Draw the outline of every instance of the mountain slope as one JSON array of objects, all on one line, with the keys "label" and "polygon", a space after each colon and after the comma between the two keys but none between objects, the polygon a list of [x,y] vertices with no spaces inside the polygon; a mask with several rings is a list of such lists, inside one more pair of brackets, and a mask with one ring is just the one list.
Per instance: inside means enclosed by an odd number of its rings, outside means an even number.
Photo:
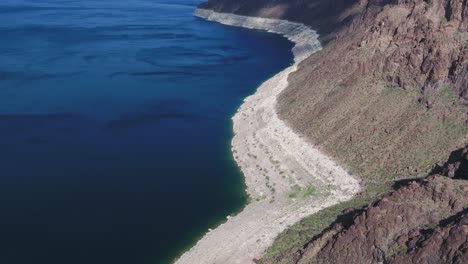
[{"label": "mountain slope", "polygon": [[[356,263],[385,261],[397,263],[420,260],[436,263],[465,260],[466,236],[466,209],[467,204],[466,165],[461,162],[451,168],[442,165],[452,151],[464,147],[468,141],[468,9],[466,0],[361,0],[357,1],[287,0],[211,0],[200,7],[228,13],[286,19],[306,23],[322,34],[323,50],[314,54],[302,63],[297,71],[289,76],[289,87],[278,96],[277,115],[329,155],[337,159],[354,174],[361,178],[366,190],[352,201],[322,211],[303,220],[279,236],[274,244],[266,253],[262,263],[305,263],[312,261],[335,263],[348,258]],[[461,167],[466,169],[457,171],[452,177],[462,179],[455,180],[445,177],[435,176],[385,195],[397,181],[422,178],[436,171],[440,174]],[[385,223],[384,219],[406,212],[409,216],[398,219],[403,227],[418,230],[418,234]],[[364,208],[362,220],[354,221],[351,216],[359,213],[345,207]],[[371,201],[389,199],[383,214],[379,204]],[[362,259],[355,255],[354,238],[362,251]],[[450,241],[460,249],[445,248]],[[418,194],[422,195],[414,204],[410,201]],[[370,230],[365,226],[368,221],[374,225]],[[333,222],[342,223],[342,227],[332,226]],[[400,197],[401,201],[392,200],[393,195]],[[413,213],[421,217],[415,219],[411,217]],[[453,200],[459,200],[454,209]],[[453,254],[459,249],[463,254]],[[433,200],[442,195],[441,201]],[[410,237],[418,243],[409,242]],[[417,204],[429,206],[419,208]],[[376,250],[376,244],[383,247]]]},{"label": "mountain slope", "polygon": [[447,2],[441,0],[433,1],[414,0],[410,1],[387,1],[395,4],[384,4],[380,1],[369,1],[359,16],[355,18],[346,28],[337,33],[337,38],[322,51],[303,63],[301,70],[290,76],[291,85],[280,97],[278,106],[280,117],[289,122],[299,131],[321,146],[331,155],[337,157],[350,166],[355,173],[371,181],[391,180],[429,172],[433,164],[446,159],[446,155],[452,150],[463,145],[467,138],[467,109],[468,50],[467,46],[468,34],[466,30],[468,22],[466,1],[454,0]]}]

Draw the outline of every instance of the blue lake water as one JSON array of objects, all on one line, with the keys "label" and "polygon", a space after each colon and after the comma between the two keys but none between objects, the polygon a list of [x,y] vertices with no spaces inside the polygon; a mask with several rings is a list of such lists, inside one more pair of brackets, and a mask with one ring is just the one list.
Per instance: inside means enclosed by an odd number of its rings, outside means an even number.
[{"label": "blue lake water", "polygon": [[101,0],[88,1],[66,0],[1,0],[0,8],[0,264],[130,264],[167,263],[196,241],[206,230],[240,209],[246,202],[242,176],[231,157],[230,142],[232,135],[231,117],[246,96],[252,93],[260,83],[292,62],[291,43],[277,35],[224,26],[191,16],[199,0]]}]

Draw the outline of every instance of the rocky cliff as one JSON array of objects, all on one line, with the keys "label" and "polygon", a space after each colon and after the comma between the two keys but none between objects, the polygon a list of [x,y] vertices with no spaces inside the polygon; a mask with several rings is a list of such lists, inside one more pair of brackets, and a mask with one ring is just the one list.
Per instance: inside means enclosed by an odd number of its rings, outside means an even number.
[{"label": "rocky cliff", "polygon": [[468,182],[462,179],[454,180],[446,176],[462,175],[464,169],[468,164],[468,147],[454,152],[451,159],[445,165],[442,170],[446,175],[432,175],[425,179],[408,183],[385,195],[362,210],[349,211],[355,215],[350,223],[337,223],[330,229],[318,236],[305,243],[303,249],[284,253],[275,260],[279,263],[427,263],[468,263]]},{"label": "rocky cliff", "polygon": [[447,85],[455,89],[456,93],[464,99],[468,99],[468,67],[468,51],[467,47],[468,35],[468,12],[466,1],[462,0],[435,0],[431,1],[415,0],[410,1],[394,0],[371,0],[367,2],[361,1],[360,6],[365,6],[364,10],[341,35],[342,39],[349,43],[348,47],[355,51],[348,55],[355,55],[360,57],[360,65],[356,65],[355,71],[361,75],[379,71],[383,73],[383,78],[393,84],[404,89],[422,89],[425,96],[429,96],[439,90],[442,86]]}]

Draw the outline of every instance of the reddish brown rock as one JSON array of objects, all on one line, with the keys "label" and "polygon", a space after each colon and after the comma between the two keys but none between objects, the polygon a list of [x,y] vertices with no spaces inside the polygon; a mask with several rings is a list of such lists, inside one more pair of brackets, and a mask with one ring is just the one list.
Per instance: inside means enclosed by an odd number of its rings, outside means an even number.
[{"label": "reddish brown rock", "polygon": [[315,246],[318,240],[323,245],[323,236],[310,242],[310,246],[305,249],[296,263],[308,263],[313,260],[322,263],[443,263],[466,263],[468,255],[468,212],[464,209],[468,204],[468,193],[464,187],[468,187],[468,182],[461,180],[455,180],[442,176],[432,176],[418,183],[414,182],[386,195],[381,199],[368,206],[362,213],[355,217],[352,225],[348,228],[339,232],[322,247]]},{"label": "reddish brown rock", "polygon": [[403,252],[389,258],[388,263],[455,263],[457,264],[468,263],[468,213],[465,213],[460,216],[456,216],[453,221],[446,223],[442,227],[438,227],[432,230],[428,230],[426,234],[420,234],[413,238],[413,243],[408,246],[402,243]]}]

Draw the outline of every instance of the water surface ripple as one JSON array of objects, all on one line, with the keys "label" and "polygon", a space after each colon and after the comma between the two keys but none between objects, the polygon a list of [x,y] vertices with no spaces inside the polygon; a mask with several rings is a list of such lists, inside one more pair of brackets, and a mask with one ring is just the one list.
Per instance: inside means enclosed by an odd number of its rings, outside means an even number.
[{"label": "water surface ripple", "polygon": [[0,263],[11,264],[126,264],[167,263],[189,246],[209,228],[243,206],[245,201],[241,174],[230,156],[231,117],[246,96],[252,93],[261,82],[291,63],[290,43],[277,35],[228,27],[204,21],[191,16],[199,0],[97,0],[93,1],[65,0],[2,0],[0,6],[0,165]]}]

